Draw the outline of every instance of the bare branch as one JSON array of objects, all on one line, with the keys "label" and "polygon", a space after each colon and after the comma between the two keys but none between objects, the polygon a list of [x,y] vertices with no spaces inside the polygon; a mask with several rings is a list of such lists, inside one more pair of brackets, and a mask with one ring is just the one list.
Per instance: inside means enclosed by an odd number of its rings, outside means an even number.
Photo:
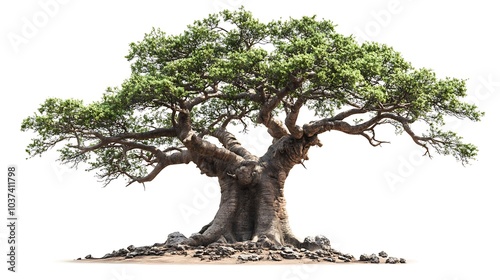
[{"label": "bare branch", "polygon": [[242,157],[248,160],[257,160],[257,157],[252,154],[241,145],[241,144],[236,138],[233,134],[224,129],[218,129],[212,133],[212,136],[216,137],[221,143],[224,147]]},{"label": "bare branch", "polygon": [[367,110],[358,108],[352,108],[352,109],[342,112],[333,117],[332,120],[344,120],[344,119],[356,114],[362,114],[367,112]]},{"label": "bare branch", "polygon": [[272,115],[273,110],[277,107],[284,97],[301,85],[302,80],[297,79],[292,77],[292,83],[288,86],[280,90],[275,92],[276,95],[271,98],[261,106],[257,120],[257,123],[261,123],[265,125],[268,129],[269,134],[276,140],[284,136],[289,134],[288,130],[282,122],[274,118]]},{"label": "bare branch", "polygon": [[194,153],[207,157],[212,157],[222,161],[229,162],[239,162],[245,160],[240,156],[225,148],[220,148],[213,144],[209,142],[204,140],[198,136],[192,128],[190,120],[189,113],[181,112],[178,119],[180,127],[180,131],[178,134],[178,138],[180,139],[187,149]]},{"label": "bare branch", "polygon": [[302,128],[296,124],[300,110],[305,100],[301,98],[298,98],[296,102],[291,106],[290,106],[285,119],[285,124],[288,129],[290,133],[294,138],[298,139],[302,138],[302,137],[304,133]]},{"label": "bare branch", "polygon": [[164,154],[164,153],[159,151],[157,154],[159,160],[155,167],[150,173],[143,177],[136,177],[126,174],[131,179],[126,186],[128,186],[134,183],[134,182],[143,183],[151,181],[165,168],[170,165],[183,164],[187,164],[192,161],[191,153],[187,150],[184,151],[173,153],[169,155]]},{"label": "bare branch", "polygon": [[268,132],[275,140],[280,139],[280,138],[289,134],[288,130],[286,128],[282,122],[278,119],[273,117],[274,118],[269,119],[264,125],[268,128]]},{"label": "bare branch", "polygon": [[186,107],[191,110],[193,107],[204,102],[205,102],[210,99],[213,98],[223,97],[223,94],[220,92],[215,92],[211,93],[205,92],[199,95],[186,103]]}]

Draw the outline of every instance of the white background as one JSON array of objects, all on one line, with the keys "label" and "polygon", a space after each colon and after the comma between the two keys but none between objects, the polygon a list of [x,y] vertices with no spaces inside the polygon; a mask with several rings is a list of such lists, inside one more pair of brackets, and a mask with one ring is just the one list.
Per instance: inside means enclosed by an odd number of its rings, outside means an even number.
[{"label": "white background", "polygon": [[[37,276],[53,279],[126,279],[170,278],[172,273],[178,276],[257,278],[265,276],[280,279],[336,279],[438,279],[443,280],[498,279],[499,228],[498,149],[495,131],[497,127],[500,83],[498,29],[500,22],[494,1],[406,1],[402,0],[358,1],[252,1],[230,0],[192,1],[103,1],[40,0],[36,1],[2,1],[0,5],[0,37],[2,110],[1,168],[14,163],[19,169],[18,203],[19,229],[18,274],[8,273],[6,261],[0,267],[1,274],[10,279],[33,279]],[[22,119],[34,113],[47,97],[78,98],[89,102],[99,99],[107,86],[119,86],[129,75],[129,65],[125,58],[129,43],[140,40],[153,27],[159,27],[170,34],[178,33],[195,20],[225,8],[233,9],[243,5],[263,21],[314,14],[336,22],[339,32],[391,45],[415,66],[432,68],[441,77],[449,76],[468,79],[469,99],[487,113],[480,123],[457,121],[449,126],[480,148],[478,160],[466,168],[453,159],[437,155],[432,159],[422,158],[423,151],[417,148],[407,136],[397,136],[388,130],[383,136],[392,143],[381,148],[372,148],[363,138],[332,133],[321,136],[324,147],[311,149],[307,170],[299,165],[292,171],[285,187],[292,229],[300,239],[310,235],[323,234],[330,238],[334,248],[356,255],[384,250],[393,256],[404,257],[410,261],[407,265],[258,266],[201,266],[81,264],[67,261],[90,254],[97,256],[130,245],[148,245],[164,241],[169,233],[178,230],[188,236],[211,220],[217,208],[219,198],[216,182],[201,176],[193,166],[176,166],[166,170],[144,190],[139,184],[124,188],[124,182],[117,182],[105,188],[89,173],[59,165],[55,161],[57,155],[53,150],[42,157],[26,160],[24,149],[33,135],[19,132]],[[262,154],[269,143],[267,135],[261,130],[241,138],[255,153]],[[0,226],[0,259],[7,259],[7,227]],[[6,183],[0,204],[1,212],[6,214]],[[303,184],[305,178],[313,180],[314,184]],[[179,175],[188,175],[188,180],[181,180]]]}]

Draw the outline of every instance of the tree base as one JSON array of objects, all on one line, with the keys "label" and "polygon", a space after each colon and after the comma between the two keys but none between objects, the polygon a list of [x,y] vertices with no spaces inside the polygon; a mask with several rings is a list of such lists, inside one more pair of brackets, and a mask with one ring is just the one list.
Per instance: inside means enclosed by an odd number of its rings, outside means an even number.
[{"label": "tree base", "polygon": [[297,263],[316,263],[320,262],[331,263],[388,263],[392,264],[401,263],[406,263],[406,259],[390,257],[383,251],[378,254],[362,254],[358,260],[353,255],[343,253],[331,248],[329,240],[325,236],[308,237],[297,247],[288,244],[283,246],[270,243],[267,247],[265,242],[246,241],[233,243],[227,243],[222,240],[212,243],[207,246],[192,246],[188,245],[190,239],[177,232],[169,235],[169,239],[163,243],[157,243],[151,246],[136,247],[132,245],[107,254],[100,258],[95,258],[88,254],[84,259],[88,261],[139,261],[143,263],[153,262],[172,263],[197,263],[201,262],[232,263],[259,262],[266,263],[270,262]]}]

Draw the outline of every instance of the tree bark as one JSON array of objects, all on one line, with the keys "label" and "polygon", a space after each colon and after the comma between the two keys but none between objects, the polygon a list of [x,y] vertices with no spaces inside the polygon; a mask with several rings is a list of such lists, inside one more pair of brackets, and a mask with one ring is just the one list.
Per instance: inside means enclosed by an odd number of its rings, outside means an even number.
[{"label": "tree bark", "polygon": [[219,208],[213,220],[196,234],[190,237],[187,242],[190,245],[207,245],[221,239],[225,240],[230,243],[245,241],[253,241],[264,247],[289,244],[297,247],[301,245],[290,229],[284,194],[285,181],[291,169],[296,165],[307,159],[307,151],[311,145],[320,145],[316,137],[296,139],[291,136],[284,136],[270,146],[266,154],[256,160],[247,160],[237,164],[228,165],[218,176],[221,189],[221,199]]}]

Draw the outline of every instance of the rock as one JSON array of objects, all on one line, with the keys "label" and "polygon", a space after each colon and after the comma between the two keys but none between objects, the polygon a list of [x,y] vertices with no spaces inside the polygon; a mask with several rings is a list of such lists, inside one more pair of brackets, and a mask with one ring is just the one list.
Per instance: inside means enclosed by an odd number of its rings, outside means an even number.
[{"label": "rock", "polygon": [[254,250],[258,248],[258,244],[255,242],[249,241],[251,242],[246,242],[246,244],[245,245],[248,250],[252,250],[252,249]]},{"label": "rock", "polygon": [[280,254],[273,252],[272,254],[270,251],[268,258],[269,260],[278,261],[282,261],[283,259]]},{"label": "rock", "polygon": [[324,250],[329,250],[331,249],[330,240],[324,236],[323,235],[319,235],[315,237],[310,236],[306,237],[301,245],[301,247],[309,250],[312,251],[323,249]]},{"label": "rock", "polygon": [[144,255],[162,255],[165,253],[158,247],[152,247],[144,253],[146,254]]},{"label": "rock", "polygon": [[150,251],[152,247],[150,246],[142,246],[140,247],[135,247],[135,249],[133,251],[138,253],[140,255],[147,255],[149,251]]},{"label": "rock", "polygon": [[345,262],[351,262],[351,258],[349,258],[344,255],[340,255],[339,254],[338,259],[341,260]]},{"label": "rock", "polygon": [[293,251],[294,253],[293,248],[289,247],[282,247],[282,252],[289,254],[293,253]]},{"label": "rock", "polygon": [[221,256],[216,253],[216,252],[213,251],[209,253],[209,257],[207,258],[211,261],[214,261],[221,260]]},{"label": "rock", "polygon": [[309,237],[306,237],[301,245],[301,247],[311,251],[315,251],[316,250],[321,249],[321,247],[320,245],[316,243],[315,239],[311,236],[307,236]]},{"label": "rock", "polygon": [[166,246],[173,246],[179,244],[184,241],[188,239],[188,238],[183,235],[182,233],[178,232],[174,232],[169,234],[167,239],[165,243]]},{"label": "rock", "polygon": [[399,259],[391,257],[389,257],[388,259],[387,257],[386,263],[393,264],[395,264],[399,262]]},{"label": "rock", "polygon": [[335,258],[329,257],[325,257],[327,258],[323,258],[323,260],[330,262],[336,262]]},{"label": "rock", "polygon": [[374,254],[371,254],[370,257],[370,262],[373,263],[380,263],[380,260],[378,256]]},{"label": "rock", "polygon": [[318,255],[314,253],[310,253],[310,254],[305,255],[310,259],[316,260],[320,258],[319,257]]},{"label": "rock", "polygon": [[274,244],[273,243],[269,249],[272,250],[281,250],[282,248],[282,246]]},{"label": "rock", "polygon": [[400,258],[399,261],[399,262],[404,264],[405,262],[406,264],[406,260],[404,258]]},{"label": "rock", "polygon": [[317,235],[315,238],[315,242],[322,248],[320,249],[326,250],[330,250],[331,248],[330,240],[324,236],[322,235]]},{"label": "rock", "polygon": [[361,261],[370,261],[370,256],[366,254],[362,254],[359,259]]},{"label": "rock", "polygon": [[134,245],[131,245],[127,247],[127,250],[132,251],[134,251],[136,249]]},{"label": "rock", "polygon": [[238,256],[238,260],[243,261],[259,261],[262,257],[262,256],[255,254],[241,254]]},{"label": "rock", "polygon": [[115,255],[113,254],[108,253],[106,254],[101,258],[103,259],[112,258],[110,257],[115,257]]},{"label": "rock", "polygon": [[133,252],[128,253],[126,257],[128,256],[130,258],[137,256],[141,255],[140,254],[140,253],[136,251],[131,251]]},{"label": "rock", "polygon": [[221,246],[216,249],[217,250],[216,253],[221,256],[224,257],[228,257],[236,253],[236,250],[234,248],[225,246]]},{"label": "rock", "polygon": [[359,260],[362,261],[374,263],[379,263],[380,261],[379,257],[375,254],[367,255],[369,254],[362,254]]},{"label": "rock", "polygon": [[184,251],[188,250],[189,246],[187,245],[182,244],[178,244],[172,247],[174,248],[174,249],[178,251]]},{"label": "rock", "polygon": [[125,257],[127,259],[134,258],[135,256],[134,252],[130,252],[132,253],[128,253]]},{"label": "rock", "polygon": [[90,254],[86,256],[85,255],[85,259],[92,259],[93,258],[91,254]]},{"label": "rock", "polygon": [[197,249],[199,250],[195,250],[193,257],[199,257],[201,258],[204,254],[205,251],[201,249]]},{"label": "rock", "polygon": [[388,254],[384,251],[380,251],[378,255],[383,258],[387,258],[388,256]]},{"label": "rock", "polygon": [[80,257],[75,260],[82,260]]},{"label": "rock", "polygon": [[303,255],[299,253],[294,251],[291,247],[283,247],[281,251],[280,250],[280,255],[285,259],[300,259],[304,256]]},{"label": "rock", "polygon": [[351,260],[355,260],[354,256],[350,254],[340,254],[343,255],[345,257],[350,259]]},{"label": "rock", "polygon": [[120,249],[119,249],[117,253],[118,256],[126,256],[129,252],[129,250],[124,248]]},{"label": "rock", "polygon": [[330,254],[326,252],[325,251],[321,249],[314,252],[314,253],[320,257],[324,257]]}]

